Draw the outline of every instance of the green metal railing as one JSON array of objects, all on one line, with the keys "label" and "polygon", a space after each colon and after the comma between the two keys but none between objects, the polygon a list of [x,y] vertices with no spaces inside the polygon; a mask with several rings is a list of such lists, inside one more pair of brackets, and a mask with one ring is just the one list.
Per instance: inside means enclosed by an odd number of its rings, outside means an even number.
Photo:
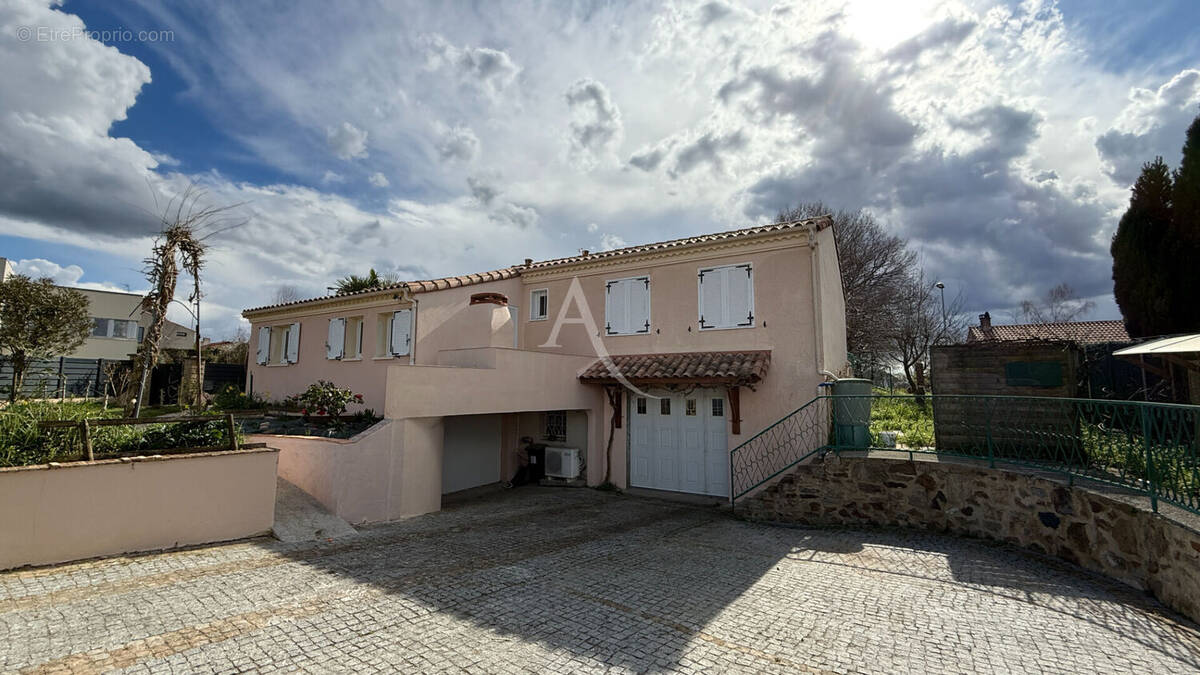
[{"label": "green metal railing", "polygon": [[830,408],[829,397],[820,395],[741,444],[730,453],[730,471],[731,501],[735,501],[755,488],[829,446]]},{"label": "green metal railing", "polygon": [[[939,395],[922,396],[872,395],[868,396],[820,396],[731,452],[731,499],[736,500],[798,462],[820,452],[891,450],[967,458],[1005,467],[1019,466],[1122,487],[1147,496],[1156,512],[1160,501],[1200,514],[1200,406],[1121,401],[1043,397]],[[771,433],[774,428],[790,429],[798,426],[809,430],[799,445],[785,434]],[[816,411],[825,412],[823,442],[817,443],[821,421]],[[883,441],[897,431],[895,446]]]}]

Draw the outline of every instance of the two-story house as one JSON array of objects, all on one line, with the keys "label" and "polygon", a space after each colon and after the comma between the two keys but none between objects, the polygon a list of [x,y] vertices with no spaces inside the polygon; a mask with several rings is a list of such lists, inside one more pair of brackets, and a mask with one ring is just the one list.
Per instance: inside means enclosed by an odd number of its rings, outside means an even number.
[{"label": "two-story house", "polygon": [[813,397],[826,375],[847,369],[844,306],[835,239],[830,220],[826,217],[717,233],[521,265],[465,276],[399,283],[389,287],[245,310],[252,327],[249,389],[278,400],[322,378],[364,394],[366,406],[383,411],[386,420],[369,452],[327,455],[283,449],[280,473],[326,501],[353,500],[336,506],[356,520],[382,520],[439,508],[441,494],[508,479],[516,468],[515,453],[523,436],[553,446],[578,449],[587,483],[725,496],[729,489],[729,450]]}]

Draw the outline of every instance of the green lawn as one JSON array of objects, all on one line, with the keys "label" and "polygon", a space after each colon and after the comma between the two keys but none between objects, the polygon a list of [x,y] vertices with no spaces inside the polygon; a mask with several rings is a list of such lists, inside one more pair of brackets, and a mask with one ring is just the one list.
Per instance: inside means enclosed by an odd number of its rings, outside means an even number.
[{"label": "green lawn", "polygon": [[887,431],[900,431],[899,444],[912,448],[930,447],[934,445],[934,426],[930,399],[926,398],[924,404],[918,404],[913,396],[899,395],[890,398],[882,389],[875,392],[878,397],[872,400],[870,429],[872,444],[881,447],[880,432]]}]

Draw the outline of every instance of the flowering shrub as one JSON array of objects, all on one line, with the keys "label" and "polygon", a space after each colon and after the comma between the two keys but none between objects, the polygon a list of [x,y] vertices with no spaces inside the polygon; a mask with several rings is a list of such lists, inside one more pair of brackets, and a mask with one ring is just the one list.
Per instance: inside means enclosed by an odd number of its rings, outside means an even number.
[{"label": "flowering shrub", "polygon": [[329,416],[336,424],[340,424],[340,418],[345,412],[347,406],[352,403],[362,404],[363,396],[344,388],[339,388],[331,382],[323,380],[319,380],[297,397],[297,404],[301,406],[301,413],[307,420],[311,415],[322,416]]}]

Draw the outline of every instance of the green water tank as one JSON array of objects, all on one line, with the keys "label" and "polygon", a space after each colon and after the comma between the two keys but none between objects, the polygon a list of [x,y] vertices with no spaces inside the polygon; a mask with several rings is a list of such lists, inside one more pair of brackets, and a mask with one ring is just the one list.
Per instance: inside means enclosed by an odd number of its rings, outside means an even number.
[{"label": "green water tank", "polygon": [[872,382],[866,379],[846,378],[837,380],[833,385],[833,414],[835,441],[839,447],[866,448],[871,446],[869,429],[871,406]]}]

